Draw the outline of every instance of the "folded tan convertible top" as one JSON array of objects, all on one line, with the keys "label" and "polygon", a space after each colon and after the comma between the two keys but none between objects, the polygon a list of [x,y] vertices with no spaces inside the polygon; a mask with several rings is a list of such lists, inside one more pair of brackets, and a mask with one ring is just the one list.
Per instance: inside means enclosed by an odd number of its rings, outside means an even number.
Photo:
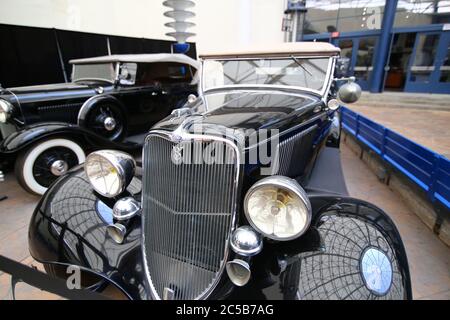
[{"label": "folded tan convertible top", "polygon": [[268,44],[251,46],[242,48],[220,51],[207,52],[199,54],[200,58],[221,58],[244,57],[275,56],[287,56],[291,55],[304,56],[334,56],[340,54],[340,49],[329,43],[323,42],[290,42],[288,43]]}]

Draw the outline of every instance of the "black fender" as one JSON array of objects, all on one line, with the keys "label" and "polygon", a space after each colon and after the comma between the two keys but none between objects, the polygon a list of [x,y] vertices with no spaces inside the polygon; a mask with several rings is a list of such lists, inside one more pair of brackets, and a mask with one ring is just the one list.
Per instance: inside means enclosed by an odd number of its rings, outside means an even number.
[{"label": "black fender", "polygon": [[[0,145],[0,154],[10,155],[15,154],[32,144],[40,140],[58,136],[59,137],[63,136],[75,140],[88,149],[110,148],[119,149],[126,151],[132,151],[139,147],[139,145],[134,143],[120,143],[109,140],[89,130],[73,124],[58,122],[46,122],[25,127],[18,131],[13,133],[3,140]],[[95,144],[91,142],[95,140]]]},{"label": "black fender", "polygon": [[[409,268],[406,252],[399,233],[394,223],[384,211],[370,203],[349,197],[339,197],[333,194],[311,193],[307,194],[312,204],[313,214],[310,228],[304,235],[297,239],[285,242],[271,242],[265,241],[263,251],[252,260],[252,275],[254,276],[246,286],[235,289],[229,297],[233,299],[262,299],[277,300],[282,299],[286,300],[297,299],[326,299],[331,297],[326,295],[326,286],[329,279],[314,279],[313,271],[321,269],[319,261],[313,260],[312,267],[305,263],[306,258],[315,258],[321,256],[327,257],[333,255],[329,249],[335,249],[324,239],[321,227],[326,220],[333,225],[335,218],[360,219],[363,223],[364,228],[375,228],[389,240],[389,245],[397,259],[397,270],[399,279],[402,283],[401,294],[397,299],[412,299],[412,292]],[[299,288],[302,274],[308,279],[307,289]],[[359,297],[349,295],[339,297],[347,299],[371,299],[367,296]],[[346,262],[333,262],[336,270],[340,270]],[[382,298],[373,294],[372,298]],[[378,241],[376,238],[368,241]],[[358,273],[355,277],[361,277]]]},{"label": "black fender", "polygon": [[77,123],[79,127],[86,128],[89,126],[86,124],[87,117],[92,108],[99,104],[107,103],[116,106],[118,111],[120,111],[124,128],[123,133],[120,135],[122,139],[126,135],[127,127],[127,122],[128,122],[126,109],[122,102],[114,96],[106,94],[99,94],[92,97],[85,101],[79,110]]},{"label": "black fender", "polygon": [[[53,266],[75,265],[109,280],[130,298],[139,299],[148,299],[144,294],[148,291],[142,289],[143,280],[140,243],[140,219],[131,219],[127,225],[128,230],[126,240],[123,244],[117,244],[107,235],[106,227],[112,223],[112,208],[116,199],[102,198],[93,190],[84,173],[83,167],[80,165],[72,169],[54,183],[44,195],[37,206],[31,218],[28,235],[30,255],[41,263]],[[126,195],[139,198],[141,185],[139,180],[136,176],[127,188]]]},{"label": "black fender", "polygon": [[[100,197],[92,188],[85,175],[82,167],[78,166],[71,170],[52,185],[43,197],[32,215],[29,230],[29,245],[30,253],[34,259],[45,264],[68,264],[77,265],[110,279],[133,299],[150,299],[144,269],[141,248],[141,223],[139,215],[126,222],[127,233],[124,243],[118,245],[107,235],[106,227],[113,222],[112,215],[112,206],[117,199],[108,199]],[[305,254],[322,254],[326,249],[326,241],[320,232],[324,217],[332,215],[339,217],[360,217],[369,228],[373,226],[389,239],[389,244],[398,259],[398,272],[401,276],[404,298],[410,299],[412,295],[408,263],[404,247],[397,229],[388,215],[378,208],[366,202],[348,197],[319,193],[308,193],[313,209],[311,226],[307,232],[297,239],[285,242],[277,242],[265,239],[263,251],[251,260],[252,278],[245,287],[233,287],[225,271],[212,298],[251,299],[292,299],[297,298],[299,274],[301,270],[300,257]],[[132,196],[139,201],[141,194],[141,182],[139,177],[134,177],[124,196]]]}]

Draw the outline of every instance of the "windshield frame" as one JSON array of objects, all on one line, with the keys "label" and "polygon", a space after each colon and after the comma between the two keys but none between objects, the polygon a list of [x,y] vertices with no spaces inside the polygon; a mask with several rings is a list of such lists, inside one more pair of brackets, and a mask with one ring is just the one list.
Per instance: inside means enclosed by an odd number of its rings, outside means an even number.
[{"label": "windshield frame", "polygon": [[[223,90],[250,89],[259,89],[276,90],[308,92],[312,93],[320,97],[324,97],[329,90],[333,73],[335,61],[335,56],[325,55],[298,55],[286,56],[271,56],[261,57],[257,56],[253,57],[234,57],[212,58],[205,58],[201,59],[201,76],[199,90],[200,88],[202,94]],[[306,87],[281,85],[265,84],[240,84],[226,85],[205,89],[204,86],[205,81],[204,64],[207,61],[225,61],[234,60],[232,61],[251,60],[274,59],[292,60],[293,56],[296,59],[315,59],[324,58],[328,59],[328,63],[327,70],[321,90],[317,90]]]},{"label": "windshield frame", "polygon": [[99,78],[89,77],[79,78],[75,80],[74,77],[75,72],[75,68],[78,66],[87,66],[93,64],[97,64],[97,63],[83,63],[73,64],[72,67],[71,78],[71,82],[76,83],[82,82],[85,81],[104,82],[112,84],[114,84],[118,81],[119,63],[117,62],[106,62],[102,63],[98,63],[99,64],[108,64],[112,65],[112,69],[114,70],[114,79]]}]

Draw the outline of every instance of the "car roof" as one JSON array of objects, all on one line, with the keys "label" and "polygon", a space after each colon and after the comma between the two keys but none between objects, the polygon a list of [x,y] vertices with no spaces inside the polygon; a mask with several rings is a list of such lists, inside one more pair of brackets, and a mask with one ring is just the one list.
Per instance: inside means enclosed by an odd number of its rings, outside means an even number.
[{"label": "car roof", "polygon": [[301,56],[334,56],[339,55],[341,49],[331,44],[324,42],[288,42],[290,43],[267,44],[261,45],[257,45],[236,49],[212,52],[207,52],[200,54],[200,58],[223,58],[252,57],[275,56],[288,56],[292,55]]},{"label": "car roof", "polygon": [[84,64],[107,63],[116,62],[145,63],[168,62],[172,62],[179,63],[188,64],[198,69],[200,65],[199,62],[183,54],[156,53],[158,54],[123,54],[103,56],[70,60],[69,63],[74,64]]}]

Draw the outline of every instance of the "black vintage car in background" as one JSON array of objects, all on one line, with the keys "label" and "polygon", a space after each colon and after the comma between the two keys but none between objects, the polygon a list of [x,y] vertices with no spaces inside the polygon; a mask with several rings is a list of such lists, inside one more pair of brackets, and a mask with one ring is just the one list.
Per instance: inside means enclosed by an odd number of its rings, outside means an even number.
[{"label": "black vintage car in background", "polygon": [[[66,267],[76,265],[83,271],[84,286],[100,292],[110,285],[130,299],[412,299],[407,257],[398,231],[389,216],[374,205],[348,196],[342,172],[339,149],[340,121],[338,96],[342,102],[354,102],[360,95],[360,88],[349,79],[334,79],[334,71],[340,50],[328,43],[305,43],[297,42],[260,49],[203,55],[199,97],[152,127],[144,142],[142,169],[137,171],[132,157],[121,151],[103,150],[91,153],[83,166],[76,167],[52,185],[36,208],[29,226],[29,249],[33,258],[43,263],[48,274],[67,278]],[[265,150],[270,154],[269,161],[264,160]],[[337,91],[337,82],[345,82]],[[270,132],[265,138],[259,134]]]},{"label": "black vintage car in background", "polygon": [[74,60],[70,61],[73,66],[71,83],[56,84],[0,89],[0,165],[6,168],[15,161],[15,173],[20,183],[27,191],[42,195],[51,183],[70,168],[83,162],[87,153],[100,148],[110,148],[126,150],[139,150],[142,144],[144,135],[153,124],[170,114],[172,110],[183,105],[190,94],[197,94],[196,73],[199,63],[183,54],[140,54],[136,55],[115,55]]}]

